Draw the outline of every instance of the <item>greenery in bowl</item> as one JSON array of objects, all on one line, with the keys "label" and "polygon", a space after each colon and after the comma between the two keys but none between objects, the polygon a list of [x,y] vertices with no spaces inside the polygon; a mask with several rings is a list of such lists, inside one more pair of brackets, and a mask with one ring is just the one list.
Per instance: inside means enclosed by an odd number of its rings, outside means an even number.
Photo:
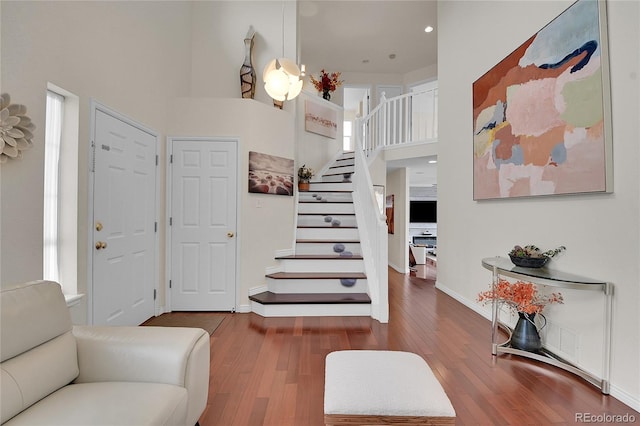
[{"label": "greenery in bowl", "polygon": [[304,165],[298,169],[298,174],[299,180],[304,181],[309,181],[314,175],[314,171],[310,168],[305,165]]},{"label": "greenery in bowl", "polygon": [[566,250],[566,246],[559,246],[558,248],[550,250],[543,252],[539,248],[534,245],[526,245],[523,247],[516,245],[509,253],[510,256],[521,258],[551,258],[555,256],[565,250]]}]

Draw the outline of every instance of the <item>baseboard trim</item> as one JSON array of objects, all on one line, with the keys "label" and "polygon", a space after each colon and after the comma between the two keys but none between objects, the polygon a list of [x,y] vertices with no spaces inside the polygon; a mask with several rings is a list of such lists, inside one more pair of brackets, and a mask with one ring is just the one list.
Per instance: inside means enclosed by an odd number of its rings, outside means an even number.
[{"label": "baseboard trim", "polygon": [[262,286],[253,287],[248,290],[248,295],[250,296],[264,292],[268,291],[268,287],[266,285],[262,285]]},{"label": "baseboard trim", "polygon": [[238,309],[235,311],[238,313],[249,313],[251,312],[251,308],[250,305],[239,305]]}]

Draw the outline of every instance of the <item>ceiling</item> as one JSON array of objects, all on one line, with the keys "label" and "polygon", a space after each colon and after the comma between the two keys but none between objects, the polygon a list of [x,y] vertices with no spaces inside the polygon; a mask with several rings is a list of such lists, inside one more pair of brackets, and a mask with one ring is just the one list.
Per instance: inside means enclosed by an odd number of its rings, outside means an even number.
[{"label": "ceiling", "polygon": [[[306,65],[307,72],[315,75],[323,68],[330,72],[336,71],[359,73],[405,74],[437,63],[437,1],[433,0],[299,0],[298,4],[301,63]],[[388,162],[388,170],[406,166],[409,170],[410,186],[431,188],[435,195],[436,165],[428,162],[434,158],[420,158]],[[436,29],[430,33],[423,31],[428,25]],[[348,98],[345,93],[345,108]]]},{"label": "ceiling", "polygon": [[[298,5],[301,62],[305,64],[309,72],[316,73],[322,68],[330,71],[404,74],[437,63],[437,2],[433,0],[344,0],[340,1],[326,0],[299,0]],[[430,25],[436,29],[428,34],[423,30]],[[392,60],[389,55],[396,55]]]}]

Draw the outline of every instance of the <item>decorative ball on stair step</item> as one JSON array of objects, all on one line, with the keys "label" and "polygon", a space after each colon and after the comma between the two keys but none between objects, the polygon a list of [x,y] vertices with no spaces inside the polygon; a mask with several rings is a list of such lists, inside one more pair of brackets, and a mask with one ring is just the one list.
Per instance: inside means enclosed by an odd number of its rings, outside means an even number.
[{"label": "decorative ball on stair step", "polygon": [[353,253],[349,251],[344,251],[340,253],[340,257],[353,257]]},{"label": "decorative ball on stair step", "polygon": [[318,195],[315,197],[317,201],[322,201],[323,199],[323,197]]},{"label": "decorative ball on stair step", "polygon": [[345,245],[341,243],[335,243],[333,247],[333,251],[337,253],[341,253],[345,251]]},{"label": "decorative ball on stair step", "polygon": [[328,222],[326,223],[332,222],[333,219],[332,216],[325,216],[324,218],[324,222]]},{"label": "decorative ball on stair step", "polygon": [[348,287],[353,287],[356,283],[357,279],[353,278],[341,278],[340,281],[343,286]]},{"label": "decorative ball on stair step", "polygon": [[334,226],[340,226],[341,222],[340,220],[336,219],[335,219],[331,221],[331,225]]}]

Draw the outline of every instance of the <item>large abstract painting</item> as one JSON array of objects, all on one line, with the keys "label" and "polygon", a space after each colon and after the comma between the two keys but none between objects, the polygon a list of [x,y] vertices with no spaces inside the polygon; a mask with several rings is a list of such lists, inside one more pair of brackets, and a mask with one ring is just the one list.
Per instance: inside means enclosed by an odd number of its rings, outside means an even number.
[{"label": "large abstract painting", "polygon": [[473,85],[474,153],[474,200],[546,195],[607,192],[612,191],[610,100],[606,29],[605,2],[596,0],[579,0],[476,81]]}]

